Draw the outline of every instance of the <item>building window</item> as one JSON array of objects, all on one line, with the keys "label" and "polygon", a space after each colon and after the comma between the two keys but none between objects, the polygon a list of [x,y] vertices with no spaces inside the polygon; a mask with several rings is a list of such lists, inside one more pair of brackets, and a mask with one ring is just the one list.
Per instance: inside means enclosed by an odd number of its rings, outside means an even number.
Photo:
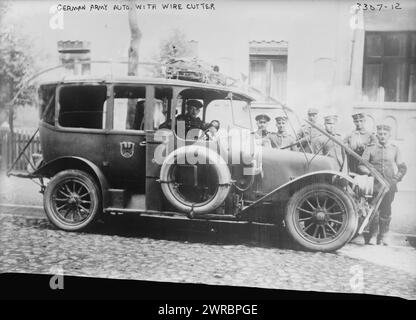
[{"label": "building window", "polygon": [[367,101],[386,102],[416,102],[416,32],[366,32],[364,54],[363,83],[363,99]]},{"label": "building window", "polygon": [[283,102],[286,102],[286,89],[287,67],[287,56],[283,55],[266,56],[264,55],[250,55],[250,85],[264,93],[267,97],[271,97]]},{"label": "building window", "polygon": [[251,86],[259,90],[266,95],[266,99],[272,97],[282,102],[286,102],[287,76],[287,66],[288,44],[285,40],[277,41],[274,40],[268,41],[263,40],[259,41],[254,40],[249,42],[249,60],[250,64],[249,73],[249,81]]}]

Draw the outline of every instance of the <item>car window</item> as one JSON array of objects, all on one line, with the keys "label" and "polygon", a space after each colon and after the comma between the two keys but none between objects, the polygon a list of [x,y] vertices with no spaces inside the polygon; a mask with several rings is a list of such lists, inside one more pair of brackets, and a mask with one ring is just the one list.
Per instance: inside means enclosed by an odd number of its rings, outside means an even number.
[{"label": "car window", "polygon": [[230,103],[232,103],[232,107],[233,115],[234,125],[245,129],[251,129],[252,125],[251,122],[250,107],[248,102],[246,101],[238,100],[234,100]]},{"label": "car window", "polygon": [[49,124],[53,125],[55,120],[55,95],[56,85],[52,85],[48,86],[41,86],[38,92],[38,102],[40,107],[39,109],[40,119]]},{"label": "car window", "polygon": [[129,86],[114,86],[114,101],[113,124],[113,130],[143,130],[144,128],[145,93],[145,87]]},{"label": "car window", "polygon": [[153,111],[153,129],[157,129],[163,124],[165,124],[168,118],[168,114],[170,111],[172,101],[173,91],[171,87],[155,87],[155,103]]},{"label": "car window", "polygon": [[66,127],[80,128],[99,129],[103,129],[105,125],[107,90],[106,86],[102,85],[90,85],[74,86],[70,85],[61,88],[59,96],[59,114],[58,121],[61,126]]},{"label": "car window", "polygon": [[231,105],[229,100],[214,100],[209,103],[206,109],[205,120],[206,123],[209,123],[214,120],[218,120],[220,123],[220,128],[224,129],[233,128],[233,119]]}]

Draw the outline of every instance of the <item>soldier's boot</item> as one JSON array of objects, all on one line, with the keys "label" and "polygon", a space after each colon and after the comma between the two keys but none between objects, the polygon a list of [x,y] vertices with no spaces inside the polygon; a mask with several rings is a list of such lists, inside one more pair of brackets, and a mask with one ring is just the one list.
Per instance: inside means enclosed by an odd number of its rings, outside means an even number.
[{"label": "soldier's boot", "polygon": [[387,236],[389,229],[391,218],[384,218],[380,217],[379,227],[380,226],[379,232],[377,238],[377,244],[380,245],[385,245],[385,246],[389,245],[389,240],[388,242]]},{"label": "soldier's boot", "polygon": [[372,243],[372,240],[371,242],[373,235],[369,233],[364,233],[366,234],[363,234],[364,239],[364,243],[367,245],[372,245],[375,243]]}]

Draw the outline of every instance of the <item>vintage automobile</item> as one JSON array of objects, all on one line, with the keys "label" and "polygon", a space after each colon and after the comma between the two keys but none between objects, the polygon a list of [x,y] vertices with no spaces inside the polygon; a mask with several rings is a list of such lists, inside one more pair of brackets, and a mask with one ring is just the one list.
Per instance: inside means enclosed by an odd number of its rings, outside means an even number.
[{"label": "vintage automobile", "polygon": [[[165,216],[183,216],[192,219],[202,219],[256,222],[283,225],[296,244],[303,249],[317,251],[334,251],[349,242],[356,233],[362,232],[370,217],[377,208],[388,185],[367,162],[373,176],[354,176],[338,171],[332,158],[304,152],[265,148],[258,145],[251,124],[250,106],[254,98],[237,88],[197,82],[169,79],[144,79],[136,77],[104,78],[82,76],[41,83],[39,87],[40,114],[39,131],[42,154],[27,177],[42,180],[45,212],[51,223],[62,230],[79,231],[88,228],[102,215],[115,212]],[[199,100],[203,105],[200,116],[206,124],[215,119],[221,123],[218,138],[212,139],[207,135],[208,131],[196,130],[185,131],[177,116],[185,114],[188,100]],[[378,193],[373,192],[373,177],[382,185]],[[282,112],[292,112],[287,106],[281,105]]]}]

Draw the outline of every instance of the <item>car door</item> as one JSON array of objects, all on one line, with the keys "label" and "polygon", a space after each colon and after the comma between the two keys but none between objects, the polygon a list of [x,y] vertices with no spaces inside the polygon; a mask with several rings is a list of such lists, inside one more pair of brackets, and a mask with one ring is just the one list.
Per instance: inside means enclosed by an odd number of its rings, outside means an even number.
[{"label": "car door", "polygon": [[106,175],[110,183],[113,188],[128,189],[133,189],[137,192],[144,193],[145,189],[146,146],[145,121],[146,89],[145,85],[131,84],[114,84],[111,89],[111,99],[108,125],[106,149]]}]

